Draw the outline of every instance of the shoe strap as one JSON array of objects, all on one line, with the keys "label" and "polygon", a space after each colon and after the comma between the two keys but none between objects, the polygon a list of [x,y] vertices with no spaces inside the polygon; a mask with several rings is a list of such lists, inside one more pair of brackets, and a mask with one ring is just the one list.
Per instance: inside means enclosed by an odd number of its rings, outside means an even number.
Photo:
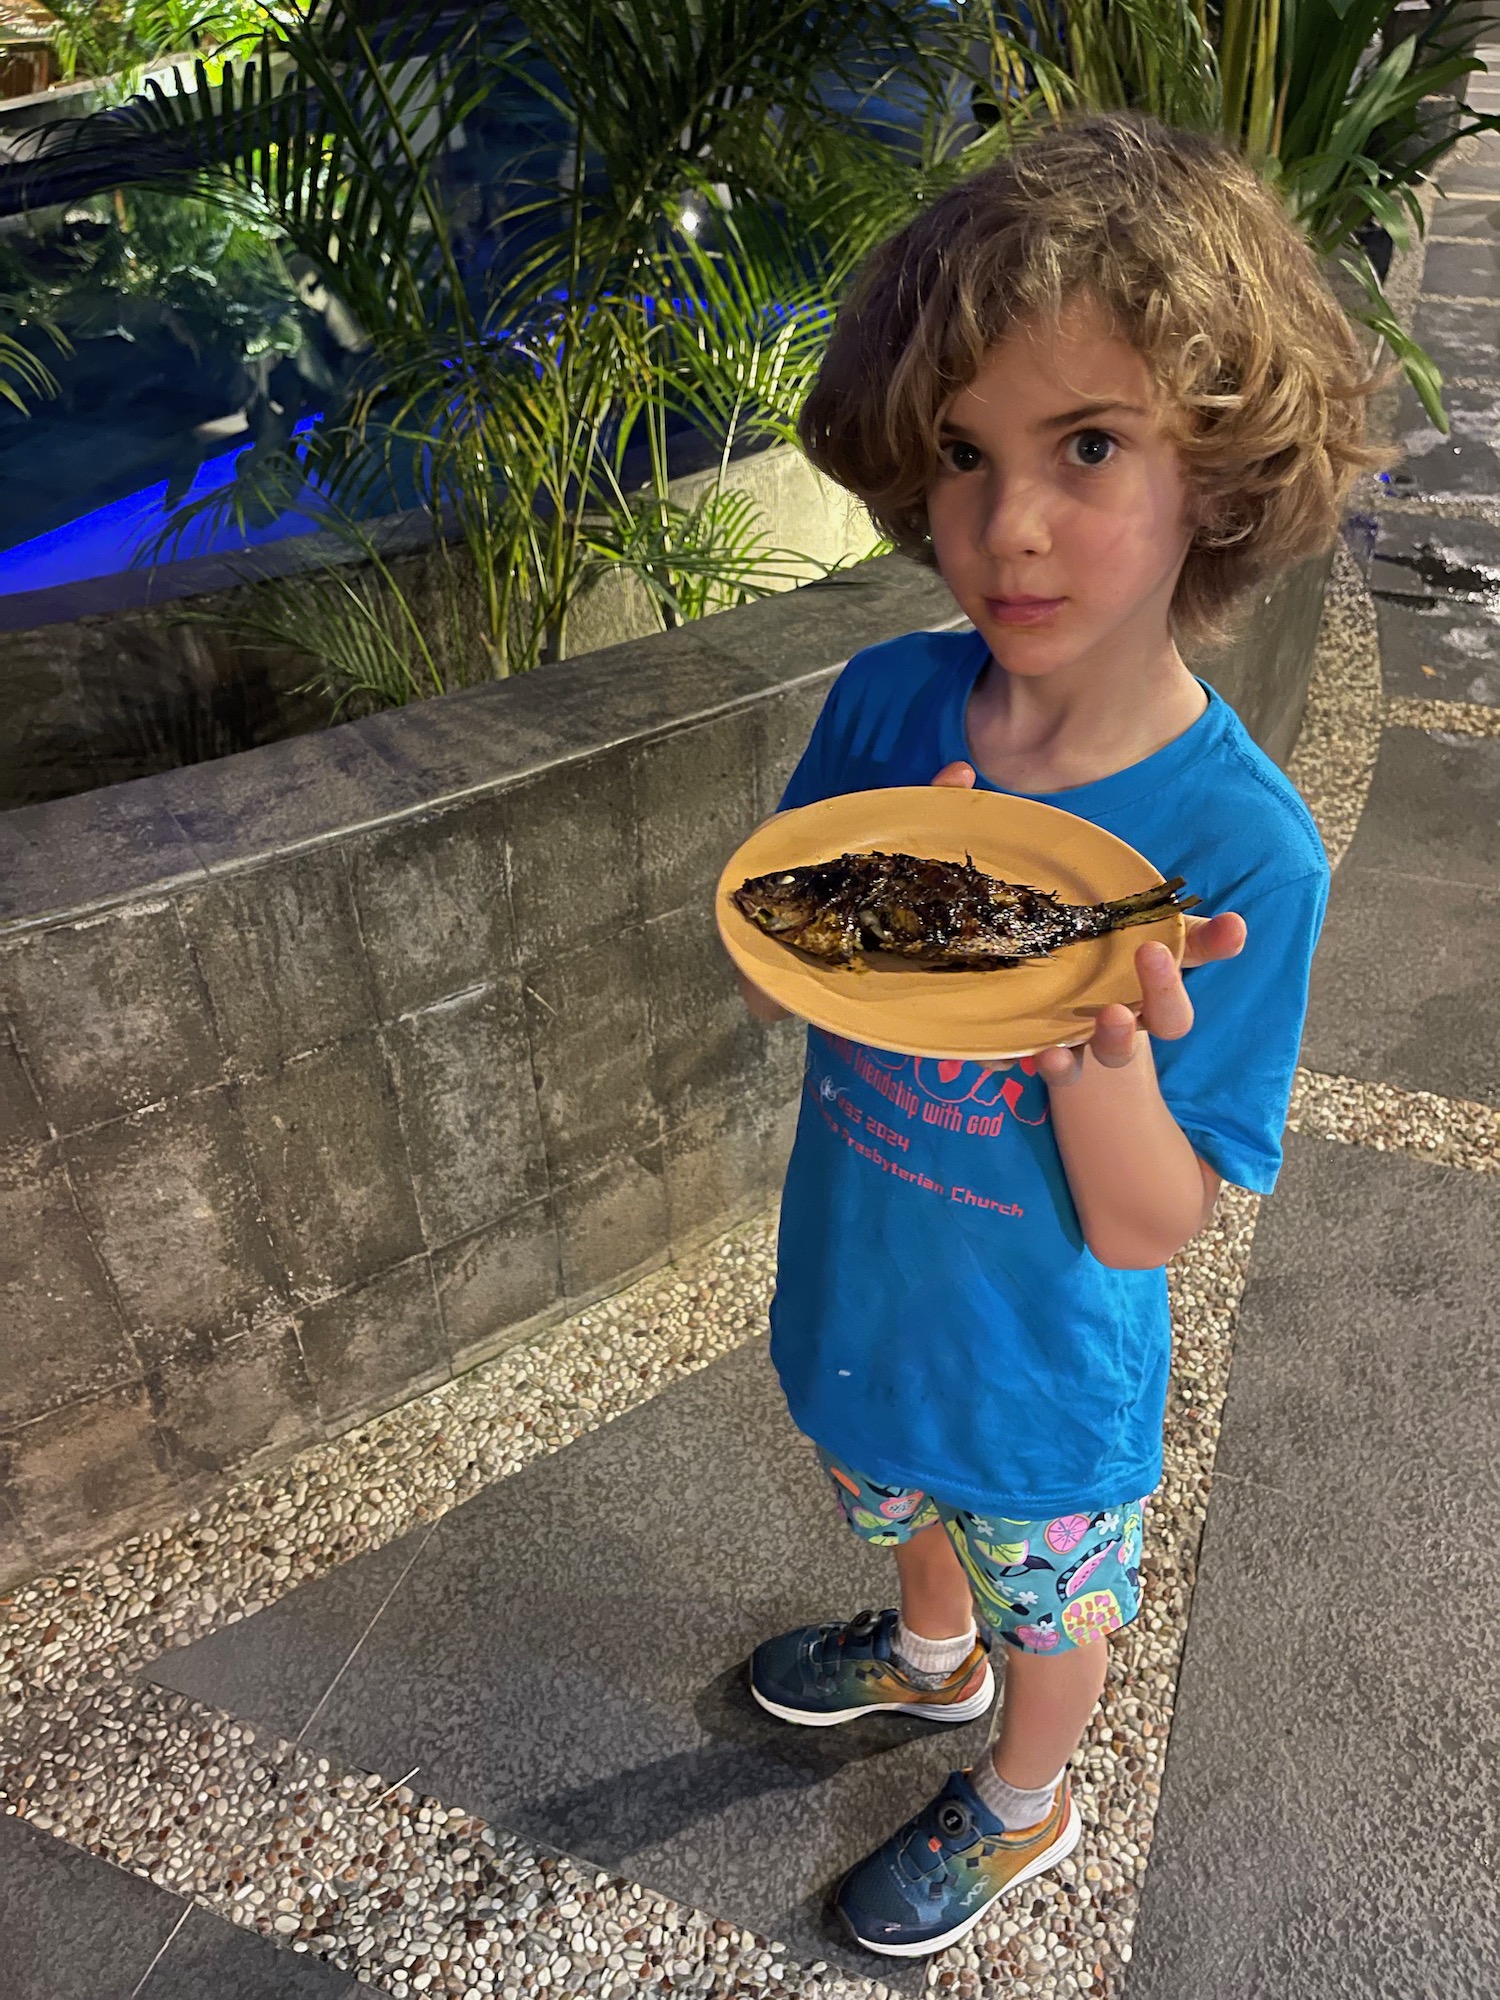
[{"label": "shoe strap", "polygon": [[881,1645],[883,1634],[894,1627],[896,1612],[866,1609],[845,1623],[821,1627],[808,1645],[808,1659],[819,1682],[832,1682],[844,1660],[860,1657],[890,1658],[889,1636]]},{"label": "shoe strap", "polygon": [[913,1884],[932,1879],[935,1875],[947,1875],[953,1857],[975,1839],[986,1837],[971,1807],[954,1794],[951,1778],[947,1787],[922,1810],[910,1824],[897,1850],[897,1870]]}]

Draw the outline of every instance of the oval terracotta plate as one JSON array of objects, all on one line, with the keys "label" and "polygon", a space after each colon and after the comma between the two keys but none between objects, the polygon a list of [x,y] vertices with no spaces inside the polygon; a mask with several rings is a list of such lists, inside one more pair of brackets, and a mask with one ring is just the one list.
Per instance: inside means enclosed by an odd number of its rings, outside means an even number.
[{"label": "oval terracotta plate", "polygon": [[1162,881],[1162,875],[1132,847],[1089,822],[1033,801],[988,791],[926,785],[845,794],[779,815],[759,828],[732,856],[719,881],[716,904],[718,926],[729,955],[754,983],[792,1012],[827,1031],[894,1053],[993,1062],[1015,1060],[1047,1046],[1087,1041],[1098,1009],[1112,1002],[1139,1002],[1134,953],[1148,939],[1166,943],[1180,962],[1187,928],[1181,914],[1064,947],[1050,957],[983,972],[922,970],[889,955],[869,954],[863,971],[819,963],[766,936],[741,915],[729,898],[747,878],[834,858],[843,852],[888,851],[961,862],[966,855],[991,876],[1053,892],[1070,903],[1095,903],[1135,893]]}]

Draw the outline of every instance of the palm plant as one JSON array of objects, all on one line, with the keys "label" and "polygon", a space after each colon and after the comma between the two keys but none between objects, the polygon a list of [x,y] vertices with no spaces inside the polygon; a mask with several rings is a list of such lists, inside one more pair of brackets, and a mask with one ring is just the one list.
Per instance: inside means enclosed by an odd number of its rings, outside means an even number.
[{"label": "palm plant", "polygon": [[0,332],[0,397],[22,412],[27,412],[26,392],[37,398],[46,398],[56,393],[56,379],[45,365],[24,343],[8,333]]},{"label": "palm plant", "polygon": [[1463,136],[1500,127],[1500,120],[1480,113],[1434,112],[1434,102],[1482,63],[1473,50],[1479,22],[1469,0],[1438,0],[1421,24],[1382,53],[1379,39],[1396,12],[1390,0],[1197,0],[1067,0],[1035,6],[984,0],[993,114],[1017,137],[1031,120],[1075,108],[1140,108],[1181,127],[1217,131],[1246,154],[1280,190],[1317,252],[1345,271],[1356,291],[1358,315],[1390,348],[1436,423],[1446,430],[1439,371],[1399,324],[1363,242],[1373,226],[1404,248],[1423,224],[1419,190],[1438,162]]},{"label": "palm plant", "polygon": [[53,43],[63,78],[70,82],[80,75],[100,81],[106,96],[116,100],[132,94],[146,65],[162,57],[200,48],[206,52],[229,50],[259,39],[264,30],[264,9],[251,0],[39,0],[44,12],[57,23]]},{"label": "palm plant", "polygon": [[[965,136],[951,119],[929,118],[907,151],[824,103],[830,82],[866,103],[896,69],[926,102],[942,101],[942,73],[929,45],[949,32],[943,9],[875,0],[815,11],[798,0],[524,0],[504,12],[470,8],[454,21],[413,3],[388,7],[378,25],[352,0],[311,0],[286,20],[264,8],[265,33],[255,55],[79,123],[41,163],[48,174],[135,182],[250,205],[317,269],[362,332],[367,352],[344,397],[309,438],[245,458],[229,492],[178,513],[179,532],[209,503],[245,522],[321,489],[330,523],[357,542],[359,521],[413,499],[437,530],[437,574],[448,576],[450,643],[421,654],[418,618],[361,619],[369,649],[357,674],[333,672],[330,688],[364,701],[516,670],[566,653],[569,610],[610,563],[634,570],[664,623],[785,583],[798,565],[728,492],[729,457],[747,440],[788,436],[842,279],[889,217],[819,201],[827,161],[878,160],[891,214],[955,166]],[[445,179],[464,125],[499,90],[536,136],[507,163],[505,260],[482,273],[452,222]],[[684,418],[714,433],[720,468],[712,490],[688,510],[668,494],[668,434]],[[286,591],[258,594],[261,635],[308,641],[309,622]],[[350,607],[347,577],[321,582],[329,618]]]}]

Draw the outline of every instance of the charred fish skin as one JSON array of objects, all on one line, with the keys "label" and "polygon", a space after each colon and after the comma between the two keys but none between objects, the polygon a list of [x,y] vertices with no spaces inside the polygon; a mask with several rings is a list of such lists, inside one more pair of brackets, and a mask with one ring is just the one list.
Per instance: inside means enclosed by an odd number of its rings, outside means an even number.
[{"label": "charred fish skin", "polygon": [[1136,894],[1096,905],[1069,905],[1050,892],[989,877],[968,858],[962,864],[878,851],[844,854],[836,859],[748,879],[730,897],[739,911],[762,932],[825,963],[860,968],[865,951],[889,953],[933,970],[981,970],[1011,967],[1066,946],[1193,907],[1198,899],[1178,897],[1184,878],[1177,877]]}]

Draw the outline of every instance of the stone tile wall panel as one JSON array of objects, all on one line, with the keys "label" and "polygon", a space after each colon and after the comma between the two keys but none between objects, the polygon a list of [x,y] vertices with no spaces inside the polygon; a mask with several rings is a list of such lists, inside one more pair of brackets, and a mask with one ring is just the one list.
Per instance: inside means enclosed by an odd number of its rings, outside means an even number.
[{"label": "stone tile wall panel", "polygon": [[564,771],[531,778],[508,791],[505,799],[508,877],[520,962],[527,971],[546,970],[555,959],[638,926],[642,916],[629,752],[620,748],[583,761]]},{"label": "stone tile wall panel", "polygon": [[54,1146],[11,1155],[0,1167],[0,1338],[3,1342],[3,1363],[0,1367],[0,1432],[23,1423],[45,1411],[139,1376],[139,1364],[96,1250],[77,1211],[69,1179]]},{"label": "stone tile wall panel", "polygon": [[223,1087],[98,1127],[64,1143],[76,1197],[138,1350],[146,1359],[160,1359],[198,1338],[229,1338],[287,1310],[286,1284],[269,1239],[237,1112]]},{"label": "stone tile wall panel", "polygon": [[25,1425],[5,1439],[5,1497],[18,1515],[34,1548],[56,1567],[72,1556],[104,1545],[181,1509],[185,1485],[170,1472],[145,1385],[135,1381],[80,1400]]},{"label": "stone tile wall panel", "polygon": [[776,1186],[785,1168],[796,1123],[797,1100],[783,1092],[764,1091],[713,1106],[667,1133],[663,1144],[670,1229],[674,1244],[690,1245],[705,1239],[724,1224],[719,1218],[743,1216],[764,1201],[764,1189]]},{"label": "stone tile wall panel", "polygon": [[441,1245],[532,1202],[548,1192],[547,1165],[518,975],[443,1000],[391,1024],[382,1032],[394,1072],[415,1196],[427,1244]]},{"label": "stone tile wall panel", "polygon": [[303,1358],[325,1425],[337,1431],[446,1379],[451,1371],[428,1259],[421,1255],[305,1310],[298,1323]]},{"label": "stone tile wall panel", "polygon": [[0,1015],[0,1160],[15,1149],[35,1146],[48,1138],[48,1128],[35,1090],[6,1028],[4,1018]]},{"label": "stone tile wall panel", "polygon": [[701,907],[730,855],[759,819],[757,772],[761,742],[758,708],[742,708],[639,746],[630,757],[632,838],[638,849],[642,915],[649,920],[690,905]]},{"label": "stone tile wall panel", "polygon": [[[0,1490],[0,1577],[17,1577],[25,1575],[33,1566],[36,1559],[17,1514]],[[0,1440],[0,1488],[5,1482],[7,1455],[5,1444]]]},{"label": "stone tile wall panel", "polygon": [[50,1119],[60,1132],[71,1133],[158,1101],[219,1083],[224,1075],[223,1056],[200,975],[174,903],[164,897],[41,933],[25,935],[0,950],[0,1002],[8,1008],[22,1051]]},{"label": "stone tile wall panel", "polygon": [[183,768],[155,780],[172,814],[208,870],[239,868],[419,806],[425,794],[414,779],[393,769],[356,724],[269,744],[255,751]]},{"label": "stone tile wall panel", "polygon": [[836,676],[829,673],[787,688],[762,703],[757,712],[760,736],[757,758],[757,779],[756,824],[777,812],[783,792],[798,763]]},{"label": "stone tile wall panel", "polygon": [[86,909],[106,899],[148,894],[166,884],[202,872],[201,862],[186,833],[167,809],[158,780],[145,779],[0,813],[0,923]]},{"label": "stone tile wall panel", "polygon": [[373,1032],[300,1059],[269,1077],[237,1087],[245,1130],[274,1245],[295,1297],[306,1299],[327,1295],[422,1251],[421,1232],[394,1089],[380,1042]]},{"label": "stone tile wall panel", "polygon": [[555,1197],[564,1299],[573,1305],[617,1287],[661,1257],[661,1247],[670,1241],[663,1146],[654,1140],[616,1158],[595,1173],[561,1188]]},{"label": "stone tile wall panel", "polygon": [[147,1371],[146,1383],[167,1467],[186,1481],[242,1474],[263,1460],[275,1459],[323,1434],[319,1411],[294,1325],[283,1319],[224,1342],[205,1336],[172,1356],[169,1365]]},{"label": "stone tile wall panel", "polygon": [[561,1254],[550,1194],[432,1252],[431,1261],[449,1354],[455,1372],[463,1372],[508,1344],[518,1332],[548,1314],[562,1295]]},{"label": "stone tile wall panel", "polygon": [[277,1067],[294,1056],[374,1025],[374,1009],[347,872],[338,849],[315,849],[205,884],[182,897],[183,918],[205,980],[222,1039],[237,1075]]},{"label": "stone tile wall panel", "polygon": [[517,963],[506,859],[504,802],[491,794],[432,815],[404,821],[348,843],[346,852],[364,945],[381,1019],[387,1021],[513,971]]},{"label": "stone tile wall panel", "polygon": [[734,1100],[761,1084],[766,1061],[766,1030],[749,1016],[721,945],[712,908],[706,896],[646,925],[651,1025],[652,1074],[656,1098],[669,1128],[714,1106]]},{"label": "stone tile wall panel", "polygon": [[651,1085],[651,1041],[647,995],[648,957],[644,930],[638,926],[527,971],[524,988],[539,1113],[553,1186],[560,1188],[596,1170],[629,1145],[659,1136],[659,1112]]}]

